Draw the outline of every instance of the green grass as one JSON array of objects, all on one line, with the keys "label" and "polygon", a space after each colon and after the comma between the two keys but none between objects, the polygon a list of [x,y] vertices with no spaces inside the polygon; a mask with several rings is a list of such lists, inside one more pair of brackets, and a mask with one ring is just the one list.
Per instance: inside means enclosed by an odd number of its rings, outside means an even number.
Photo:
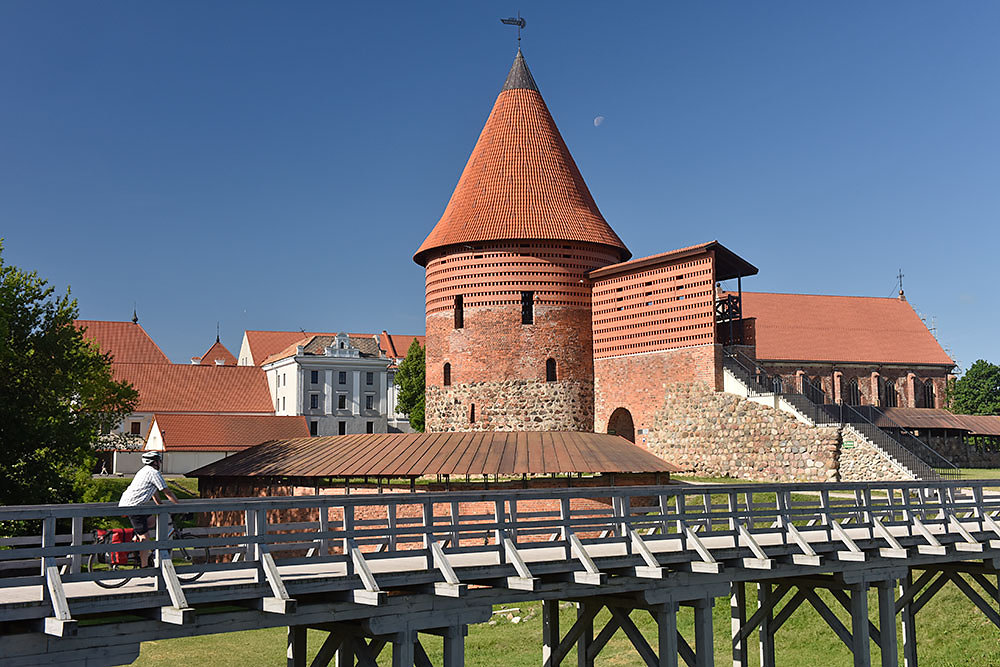
[{"label": "green grass", "polygon": [[[995,479],[1000,479],[1000,468],[959,468],[962,480]],[[936,469],[940,472],[954,472],[947,469]]]},{"label": "green grass", "polygon": [[[1000,665],[1000,633],[951,582],[917,615],[919,662],[940,667]],[[274,628],[254,631],[144,643],[136,667],[165,667],[171,665],[231,667],[285,664],[285,628]],[[470,666],[533,667],[541,663],[541,603],[509,604],[514,611],[494,615],[492,623],[471,626],[466,644],[466,664]],[[852,665],[851,654],[808,604],[799,607],[776,636],[776,657],[778,665],[835,667]],[[729,598],[719,598],[713,611],[716,665],[731,664]],[[630,666],[643,664],[623,633],[619,630],[597,660],[597,664]],[[631,617],[654,648],[656,629],[648,613],[635,611]],[[441,639],[421,634],[421,641],[434,663],[440,665]],[[693,641],[693,612],[683,607],[679,617],[679,627],[689,642]],[[560,626],[564,633],[575,621],[576,611],[570,603],[561,604]],[[324,633],[310,630],[308,640],[310,661],[323,641]],[[827,593],[819,594],[849,628],[848,616]],[[750,665],[759,665],[756,635],[749,643]],[[598,617],[595,631],[599,631],[610,615],[605,611]],[[879,649],[872,643],[872,664],[879,664]],[[872,618],[876,623],[874,591],[869,598]],[[379,665],[389,665],[388,648],[379,660]],[[748,598],[749,610],[755,609],[756,601],[752,591]],[[575,649],[563,664],[576,665]]]}]

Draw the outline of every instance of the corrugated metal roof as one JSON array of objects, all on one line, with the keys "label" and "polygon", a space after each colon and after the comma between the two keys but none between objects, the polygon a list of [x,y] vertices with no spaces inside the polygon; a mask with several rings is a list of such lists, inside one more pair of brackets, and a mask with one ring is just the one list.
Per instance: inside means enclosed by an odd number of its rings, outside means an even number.
[{"label": "corrugated metal roof", "polygon": [[881,408],[888,420],[876,420],[876,424],[883,427],[890,427],[897,425],[913,429],[947,429],[968,431],[972,435],[979,435],[1000,436],[1000,416],[955,414],[945,410],[920,408]]},{"label": "corrugated metal roof", "polygon": [[679,472],[681,468],[658,457],[618,436],[577,432],[450,432],[417,434],[367,434],[293,439],[267,442],[191,472],[191,476],[257,477],[262,476],[300,477],[464,475],[501,475],[561,473]]}]

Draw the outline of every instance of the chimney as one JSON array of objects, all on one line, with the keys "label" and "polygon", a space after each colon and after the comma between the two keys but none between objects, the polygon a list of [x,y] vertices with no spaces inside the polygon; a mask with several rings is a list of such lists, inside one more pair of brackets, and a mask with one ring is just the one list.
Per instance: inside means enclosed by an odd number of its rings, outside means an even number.
[{"label": "chimney", "polygon": [[225,364],[225,359],[215,359],[214,362],[216,366],[224,366]]},{"label": "chimney", "polygon": [[194,365],[200,365],[201,361],[201,357],[191,357],[191,364]]}]

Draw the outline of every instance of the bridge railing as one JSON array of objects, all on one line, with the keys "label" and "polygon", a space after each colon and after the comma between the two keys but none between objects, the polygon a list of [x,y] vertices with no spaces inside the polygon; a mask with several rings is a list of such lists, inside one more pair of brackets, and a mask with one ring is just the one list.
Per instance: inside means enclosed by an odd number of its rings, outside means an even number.
[{"label": "bridge railing", "polygon": [[[130,574],[156,576],[159,589],[184,595],[174,575],[248,570],[258,583],[269,583],[273,592],[283,590],[277,565],[335,563],[331,576],[344,575],[348,589],[360,580],[370,594],[379,593],[369,565],[379,560],[420,556],[418,571],[448,572],[442,564],[457,554],[488,553],[496,567],[521,569],[524,563],[554,558],[587,565],[580,551],[601,544],[624,556],[645,555],[648,542],[665,562],[713,568],[712,549],[748,549],[758,561],[766,557],[757,536],[778,536],[781,545],[798,547],[808,558],[818,530],[826,541],[851,546],[843,530],[856,529],[853,539],[882,539],[895,529],[894,539],[919,538],[932,545],[939,539],[969,540],[962,531],[970,526],[1000,536],[1000,529],[990,516],[1000,510],[1000,499],[984,492],[986,482],[913,482],[872,483],[681,485],[247,498],[222,498],[182,501],[180,505],[142,506],[129,512],[154,516],[160,531],[142,546],[162,554],[179,547],[209,550],[210,558],[176,567],[163,557],[157,565]],[[82,530],[85,520],[120,516],[122,510],[112,503],[0,507],[0,521],[35,521],[41,526],[37,538],[0,538],[0,566],[15,561],[33,563],[34,574],[0,577],[0,600],[4,589],[40,585],[44,599],[55,598],[65,583],[120,579],[121,573],[106,571],[87,572],[85,564],[90,554],[135,551],[136,543],[94,544]],[[170,511],[196,514],[201,525],[182,540],[166,538]]]}]

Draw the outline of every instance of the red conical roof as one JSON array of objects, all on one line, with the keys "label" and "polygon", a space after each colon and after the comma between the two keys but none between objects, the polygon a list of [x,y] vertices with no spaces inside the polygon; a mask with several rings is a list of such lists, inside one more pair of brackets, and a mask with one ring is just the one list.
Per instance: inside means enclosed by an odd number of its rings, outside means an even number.
[{"label": "red conical roof", "polygon": [[483,241],[510,240],[550,240],[587,242],[617,248],[625,261],[631,254],[600,213],[541,96],[519,50],[506,81],[442,217],[413,257],[418,264],[425,265],[428,251],[445,246]]}]

